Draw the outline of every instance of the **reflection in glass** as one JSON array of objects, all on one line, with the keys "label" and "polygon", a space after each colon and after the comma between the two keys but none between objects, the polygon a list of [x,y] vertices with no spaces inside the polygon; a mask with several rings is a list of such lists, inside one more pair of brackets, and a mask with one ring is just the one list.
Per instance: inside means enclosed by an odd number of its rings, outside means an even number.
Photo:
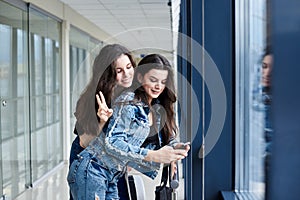
[{"label": "reflection in glass", "polygon": [[[274,132],[273,127],[271,120],[272,95],[272,80],[273,60],[273,56],[271,46],[270,48],[269,44],[265,50],[262,61],[262,77],[261,81],[262,87],[262,100],[264,107],[264,130],[265,148],[264,167],[265,177],[265,181],[266,189],[268,188],[269,174],[270,166],[270,162],[272,146],[272,140]],[[266,197],[268,200],[267,196]]]},{"label": "reflection in glass", "polygon": [[236,111],[236,181],[235,189],[239,196],[251,195],[255,199],[264,199],[265,189],[266,166],[265,163],[267,145],[266,140],[270,126],[270,108],[271,98],[270,87],[265,85],[265,83],[270,83],[271,76],[266,74],[266,68],[263,68],[263,61],[266,48],[269,44],[268,11],[268,0],[264,1],[256,0],[253,1],[247,0],[236,1],[236,64],[236,103],[237,101]]}]

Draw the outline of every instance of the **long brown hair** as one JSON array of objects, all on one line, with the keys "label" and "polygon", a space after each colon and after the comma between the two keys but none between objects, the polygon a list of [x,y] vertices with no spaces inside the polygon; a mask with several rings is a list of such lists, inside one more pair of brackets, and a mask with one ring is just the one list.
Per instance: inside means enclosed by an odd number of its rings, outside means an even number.
[{"label": "long brown hair", "polygon": [[[107,105],[110,106],[112,97],[114,93],[116,86],[116,70],[115,72],[116,60],[122,55],[127,55],[131,62],[134,68],[135,67],[135,63],[132,56],[127,48],[121,45],[117,44],[113,44],[111,45],[107,45],[101,49],[98,55],[95,59],[93,65],[93,73],[90,81],[81,95],[76,105],[76,110],[74,114],[77,119],[77,123],[80,127],[86,134],[95,135],[99,134],[99,117],[97,116],[98,104],[96,100],[96,94],[99,94],[100,90],[102,92],[106,100]],[[83,134],[79,132],[78,134]]]},{"label": "long brown hair", "polygon": [[[132,87],[135,89],[135,98],[144,102],[148,103],[146,94],[144,89],[138,82],[137,76],[139,74],[143,76],[152,69],[166,70],[168,71],[168,75],[165,89],[163,91],[158,98],[159,103],[161,104],[165,111],[165,113],[160,116],[162,117],[161,122],[166,122],[163,124],[162,131],[163,140],[165,144],[168,144],[171,137],[174,137],[177,132],[177,126],[175,122],[175,116],[174,105],[177,99],[175,94],[174,75],[173,70],[169,62],[166,58],[161,55],[157,54],[151,54],[144,57],[139,63],[136,69]],[[152,105],[147,105],[150,107]]]}]

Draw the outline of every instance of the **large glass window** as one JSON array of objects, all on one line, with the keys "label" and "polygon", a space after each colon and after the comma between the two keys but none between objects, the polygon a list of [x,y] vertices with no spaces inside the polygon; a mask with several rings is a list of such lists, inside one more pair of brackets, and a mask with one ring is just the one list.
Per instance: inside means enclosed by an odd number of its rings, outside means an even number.
[{"label": "large glass window", "polygon": [[62,95],[61,90],[61,24],[59,20],[42,11],[37,9],[30,4],[16,1],[10,3],[0,1],[0,115],[0,198],[13,199],[28,187],[56,166],[63,161],[62,105],[61,100]]},{"label": "large glass window", "polygon": [[28,163],[28,158],[29,154],[28,147],[29,124],[28,95],[28,80],[27,49],[26,50],[27,42],[26,12],[21,9],[0,1],[0,42],[1,46],[0,51],[0,98],[1,102],[0,107],[0,177],[0,198],[4,196],[9,199],[13,199],[20,193],[26,189],[26,184],[30,181],[28,177],[30,173]]},{"label": "large glass window", "polygon": [[[70,96],[71,124],[71,128],[73,128],[75,123],[74,113],[75,111],[76,103],[80,95],[84,88],[87,84],[90,79],[91,75],[93,62],[95,58],[98,54],[102,46],[102,42],[99,41],[90,36],[86,33],[80,30],[73,26],[71,26],[70,33]],[[70,138],[73,140],[73,137]]]},{"label": "large glass window", "polygon": [[[269,94],[264,93],[270,88],[263,84],[265,77],[264,72],[264,54],[269,53],[270,48],[269,41],[268,18],[268,0],[257,0],[253,1],[247,0],[242,1],[236,1],[236,9],[235,13],[236,25],[236,172],[235,189],[241,200],[250,195],[251,199],[264,199],[265,184],[265,180],[267,168],[266,163],[267,146],[268,142],[266,136],[266,132],[269,115],[269,103],[267,99]],[[267,79],[271,79],[269,74]]]},{"label": "large glass window", "polygon": [[32,181],[34,182],[54,167],[63,160],[63,145],[62,141],[63,137],[62,129],[61,88],[60,90],[61,82],[61,23],[58,21],[30,7],[29,12],[30,57],[30,74],[31,130],[31,144]]}]

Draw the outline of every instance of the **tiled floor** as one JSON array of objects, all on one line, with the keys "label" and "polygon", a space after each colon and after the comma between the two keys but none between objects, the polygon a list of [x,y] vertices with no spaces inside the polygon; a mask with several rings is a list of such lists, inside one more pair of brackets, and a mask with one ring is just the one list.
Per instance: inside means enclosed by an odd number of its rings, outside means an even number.
[{"label": "tiled floor", "polygon": [[[67,184],[66,179],[68,168],[67,162],[59,167],[43,180],[38,183],[32,188],[23,193],[18,197],[14,200],[69,200],[69,189]],[[156,185],[159,185],[160,180],[160,176],[157,177],[154,182],[150,179],[142,175],[144,184],[146,196],[147,198],[143,200],[154,200],[154,189]],[[183,200],[183,183],[182,185],[183,180],[181,180],[180,186],[177,190],[178,200]]]}]

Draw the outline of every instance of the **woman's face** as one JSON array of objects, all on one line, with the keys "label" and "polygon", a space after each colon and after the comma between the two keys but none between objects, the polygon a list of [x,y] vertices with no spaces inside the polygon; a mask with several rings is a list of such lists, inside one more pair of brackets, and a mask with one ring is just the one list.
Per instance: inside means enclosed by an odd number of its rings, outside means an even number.
[{"label": "woman's face", "polygon": [[116,60],[115,65],[116,63],[115,71],[116,69],[116,84],[123,87],[127,88],[131,86],[133,80],[134,74],[134,69],[132,64],[128,56],[123,54]]},{"label": "woman's face", "polygon": [[142,84],[145,91],[148,97],[149,102],[150,104],[153,98],[158,98],[161,93],[162,93],[166,86],[168,75],[168,70],[152,69],[149,71],[143,76],[140,74],[138,75],[138,79],[141,84]]},{"label": "woman's face", "polygon": [[271,75],[273,62],[273,58],[272,55],[267,55],[263,58],[262,67],[262,85],[268,87],[266,86],[271,86]]}]

